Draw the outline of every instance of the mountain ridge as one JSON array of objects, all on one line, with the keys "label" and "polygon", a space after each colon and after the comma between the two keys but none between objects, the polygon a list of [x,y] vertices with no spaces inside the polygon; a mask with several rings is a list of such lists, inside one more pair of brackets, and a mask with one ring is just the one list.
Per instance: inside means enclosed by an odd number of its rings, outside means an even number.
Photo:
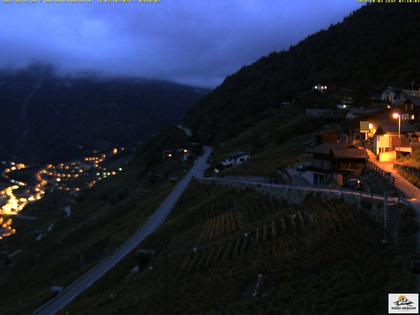
[{"label": "mountain ridge", "polygon": [[115,77],[111,78],[83,75],[73,76],[58,76],[52,67],[34,65],[26,69],[0,72],[0,102],[3,115],[7,118],[0,127],[0,156],[4,159],[23,159],[33,161],[67,160],[80,154],[80,147],[84,151],[111,147],[115,145],[135,145],[149,138],[163,127],[181,120],[187,108],[206,94],[208,90],[160,80]]}]

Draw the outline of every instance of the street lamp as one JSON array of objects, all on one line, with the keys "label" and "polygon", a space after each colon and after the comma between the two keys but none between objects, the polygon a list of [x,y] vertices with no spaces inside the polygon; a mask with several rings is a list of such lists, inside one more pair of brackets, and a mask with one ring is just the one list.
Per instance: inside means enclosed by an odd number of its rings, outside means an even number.
[{"label": "street lamp", "polygon": [[392,117],[395,119],[398,119],[398,137],[400,138],[401,122],[401,115],[398,113],[393,113]]}]

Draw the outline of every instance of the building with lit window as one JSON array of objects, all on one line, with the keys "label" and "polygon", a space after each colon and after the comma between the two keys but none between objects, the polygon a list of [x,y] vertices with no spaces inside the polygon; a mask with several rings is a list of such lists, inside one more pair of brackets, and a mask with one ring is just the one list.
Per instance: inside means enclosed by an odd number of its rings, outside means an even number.
[{"label": "building with lit window", "polygon": [[420,109],[420,90],[414,90],[402,89],[391,87],[389,87],[383,92],[381,97],[383,101],[387,102],[390,109],[394,111],[398,111],[401,115],[401,120],[406,121],[419,121]]},{"label": "building with lit window", "polygon": [[416,128],[412,125],[405,125],[401,127],[401,131],[399,134],[397,127],[393,125],[384,125],[379,127],[373,139],[373,152],[376,154],[378,161],[389,162],[395,161],[400,155],[412,154],[413,150],[418,148],[419,144],[419,138],[420,134],[416,132]]},{"label": "building with lit window", "polygon": [[333,184],[341,186],[349,179],[355,176],[359,176],[362,172],[366,165],[368,158],[366,151],[350,144],[336,143],[323,143],[312,148],[307,151],[312,157],[309,165],[303,170],[302,175],[307,181],[313,184]]}]

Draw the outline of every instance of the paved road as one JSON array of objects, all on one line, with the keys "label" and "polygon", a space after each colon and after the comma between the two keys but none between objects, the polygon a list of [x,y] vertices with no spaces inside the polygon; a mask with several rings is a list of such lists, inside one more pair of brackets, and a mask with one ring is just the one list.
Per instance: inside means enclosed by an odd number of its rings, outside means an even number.
[{"label": "paved road", "polygon": [[420,252],[420,189],[412,184],[398,173],[396,169],[393,168],[393,162],[380,162],[376,160],[374,153],[369,150],[367,150],[369,156],[369,160],[385,171],[391,173],[391,175],[395,177],[395,186],[404,194],[408,201],[416,212],[416,220],[418,228],[418,232],[416,237],[417,241],[417,252]]},{"label": "paved road", "polygon": [[[414,210],[416,214],[417,231],[416,238],[416,252],[420,254],[420,189],[412,184],[398,173],[396,169],[393,168],[393,162],[381,162],[377,161],[373,151],[367,150],[369,156],[369,160],[385,171],[391,173],[391,175],[395,177],[395,186],[406,196],[407,200]],[[420,274],[417,278],[417,289],[420,290]]]},{"label": "paved road", "polygon": [[204,147],[204,154],[197,160],[192,168],[175,187],[172,191],[153,214],[139,230],[110,256],[93,268],[86,274],[77,280],[57,296],[35,311],[32,315],[49,315],[54,314],[67,305],[115,266],[119,262],[139,245],[145,238],[158,229],[168,216],[194,176],[201,177],[207,165],[207,160],[212,151],[211,147]]}]

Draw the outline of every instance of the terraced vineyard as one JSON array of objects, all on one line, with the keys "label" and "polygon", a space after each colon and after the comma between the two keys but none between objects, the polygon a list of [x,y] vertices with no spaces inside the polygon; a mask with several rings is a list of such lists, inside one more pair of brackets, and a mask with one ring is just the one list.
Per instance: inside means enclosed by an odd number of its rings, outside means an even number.
[{"label": "terraced vineyard", "polygon": [[342,203],[338,206],[332,201],[325,201],[313,208],[295,210],[291,207],[282,207],[276,200],[268,200],[258,193],[250,191],[244,194],[243,191],[234,191],[228,190],[229,194],[241,194],[241,197],[235,196],[239,202],[235,203],[228,200],[222,195],[211,204],[210,213],[220,213],[220,209],[228,210],[206,220],[202,226],[196,247],[186,258],[182,265],[187,271],[195,271],[206,270],[211,267],[215,267],[219,263],[233,258],[244,257],[250,248],[261,247],[269,254],[278,254],[291,251],[287,244],[295,240],[301,238],[310,233],[315,240],[322,240],[342,231],[351,224],[355,223],[358,210]]},{"label": "terraced vineyard", "polygon": [[[414,243],[410,228],[405,228],[400,233],[405,246],[385,250],[381,244],[381,228],[371,221],[363,210],[337,199],[322,199],[317,196],[310,196],[300,205],[289,205],[286,201],[272,199],[253,190],[223,187],[194,183],[187,191],[163,228],[142,245],[143,249],[157,250],[157,254],[147,266],[142,266],[140,274],[128,272],[136,263],[135,254],[128,258],[65,312],[69,314],[90,314],[92,310],[105,314],[303,314],[311,313],[322,314],[350,313],[351,309],[364,309],[371,314],[380,313],[390,290],[408,290],[411,279],[408,270],[408,254]],[[403,224],[410,222],[410,212],[404,209]],[[362,295],[368,299],[358,299]]]}]

